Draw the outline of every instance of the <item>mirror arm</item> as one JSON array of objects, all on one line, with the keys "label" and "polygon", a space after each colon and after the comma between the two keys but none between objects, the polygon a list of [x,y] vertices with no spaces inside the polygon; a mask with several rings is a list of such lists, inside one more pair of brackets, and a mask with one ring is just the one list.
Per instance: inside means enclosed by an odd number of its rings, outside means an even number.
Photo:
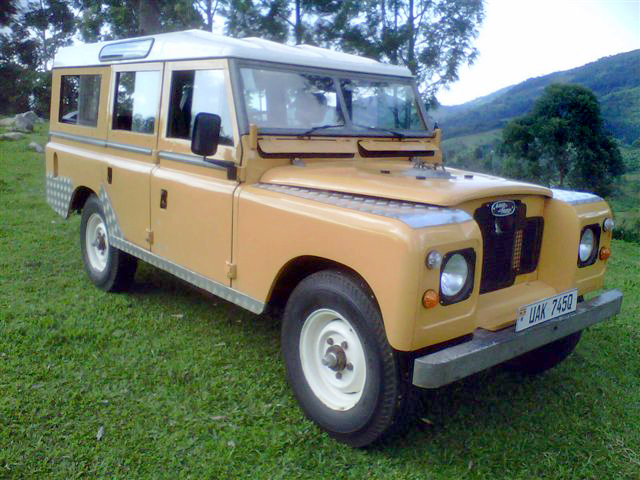
[{"label": "mirror arm", "polygon": [[227,171],[227,176],[228,180],[237,180],[237,166],[235,162],[229,161],[210,159],[204,156],[203,160],[208,163],[222,167],[224,167]]}]

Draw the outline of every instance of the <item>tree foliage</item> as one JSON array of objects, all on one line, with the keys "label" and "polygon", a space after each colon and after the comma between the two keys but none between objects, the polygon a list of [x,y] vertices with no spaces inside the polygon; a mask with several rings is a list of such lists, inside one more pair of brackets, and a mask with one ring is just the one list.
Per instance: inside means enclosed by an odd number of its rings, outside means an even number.
[{"label": "tree foliage", "polygon": [[84,41],[94,41],[116,39],[194,28],[199,28],[203,26],[203,19],[197,7],[202,3],[188,0],[74,0],[76,8],[81,12],[78,24],[79,31]]},{"label": "tree foliage", "polygon": [[483,0],[291,0],[227,0],[222,14],[227,18],[226,33],[233,36],[258,36],[279,41],[291,41],[336,49],[399,65],[406,65],[417,78],[425,100],[432,104],[436,103],[436,93],[457,79],[460,66],[474,61],[478,53],[473,44],[484,15]]},{"label": "tree foliage", "polygon": [[230,36],[241,38],[255,36],[278,42],[286,42],[290,36],[290,22],[289,17],[291,13],[290,4],[287,0],[226,0],[221,7],[221,13],[225,18],[225,33]]},{"label": "tree foliage", "polygon": [[328,36],[331,43],[345,51],[367,56],[394,64],[407,66],[417,78],[426,103],[436,104],[436,93],[458,79],[459,66],[474,61],[478,53],[473,44],[484,16],[484,9],[482,0],[368,0],[364,1],[348,0],[343,2],[332,25],[320,24],[319,28]]},{"label": "tree foliage", "polygon": [[550,85],[535,103],[531,112],[508,123],[503,132],[502,150],[508,157],[506,169],[511,176],[580,190],[593,191],[605,196],[610,193],[614,179],[623,173],[624,167],[619,149],[609,135],[605,132],[598,102],[592,91],[580,85]]},{"label": "tree foliage", "polygon": [[10,23],[12,18],[17,12],[17,0],[4,0],[0,5],[0,26],[4,26]]},{"label": "tree foliage", "polygon": [[225,33],[236,37],[255,36],[285,43],[303,43],[345,51],[408,67],[416,75],[425,100],[435,102],[435,93],[456,79],[459,66],[474,61],[477,51],[472,45],[483,16],[483,0],[65,0],[7,0],[0,6],[0,24],[8,27],[0,36],[0,85],[8,86],[9,80],[21,89],[17,97],[8,91],[0,93],[5,112],[24,108],[25,104],[41,103],[40,113],[46,112],[48,90],[50,81],[48,73],[55,53],[60,47],[71,43],[74,37],[90,42],[195,28],[213,29],[216,14],[224,19]]},{"label": "tree foliage", "polygon": [[31,108],[42,114],[48,114],[51,83],[50,68],[56,51],[62,46],[70,44],[75,30],[74,16],[68,3],[62,0],[41,0],[23,3],[14,1],[2,8],[6,15],[3,20],[8,28],[0,36],[0,102],[6,113],[13,113]]}]

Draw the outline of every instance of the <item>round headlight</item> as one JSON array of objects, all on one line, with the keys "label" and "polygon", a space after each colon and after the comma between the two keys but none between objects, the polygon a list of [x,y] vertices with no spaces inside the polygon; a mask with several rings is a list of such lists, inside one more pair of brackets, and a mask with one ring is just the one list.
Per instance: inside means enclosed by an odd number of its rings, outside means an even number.
[{"label": "round headlight", "polygon": [[452,297],[460,293],[467,281],[469,273],[469,267],[467,262],[463,255],[456,253],[448,258],[442,270],[440,282],[440,286],[442,294],[448,297]]},{"label": "round headlight", "polygon": [[593,230],[590,228],[586,228],[582,234],[580,241],[579,250],[579,258],[582,263],[587,262],[592,255],[594,249],[595,243],[595,236]]}]

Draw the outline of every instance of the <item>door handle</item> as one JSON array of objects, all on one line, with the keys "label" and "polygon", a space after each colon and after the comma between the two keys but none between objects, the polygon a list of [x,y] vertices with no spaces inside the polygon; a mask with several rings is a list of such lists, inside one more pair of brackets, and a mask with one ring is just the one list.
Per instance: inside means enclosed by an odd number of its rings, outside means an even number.
[{"label": "door handle", "polygon": [[167,190],[163,189],[161,189],[160,202],[160,208],[162,209],[166,209],[167,207],[167,202],[168,194]]}]

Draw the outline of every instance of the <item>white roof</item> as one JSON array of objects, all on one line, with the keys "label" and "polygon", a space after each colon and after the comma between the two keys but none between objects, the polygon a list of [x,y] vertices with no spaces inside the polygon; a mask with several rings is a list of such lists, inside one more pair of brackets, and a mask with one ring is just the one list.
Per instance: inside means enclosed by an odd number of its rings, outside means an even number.
[{"label": "white roof", "polygon": [[95,66],[112,64],[209,58],[237,58],[360,72],[408,77],[412,76],[409,70],[404,67],[386,64],[367,58],[307,45],[290,46],[258,38],[235,39],[199,30],[183,31],[135,38],[139,40],[153,38],[154,42],[149,55],[143,59],[99,61],[99,52],[106,45],[123,42],[123,40],[80,45],[60,48],[54,59],[54,68]]}]

